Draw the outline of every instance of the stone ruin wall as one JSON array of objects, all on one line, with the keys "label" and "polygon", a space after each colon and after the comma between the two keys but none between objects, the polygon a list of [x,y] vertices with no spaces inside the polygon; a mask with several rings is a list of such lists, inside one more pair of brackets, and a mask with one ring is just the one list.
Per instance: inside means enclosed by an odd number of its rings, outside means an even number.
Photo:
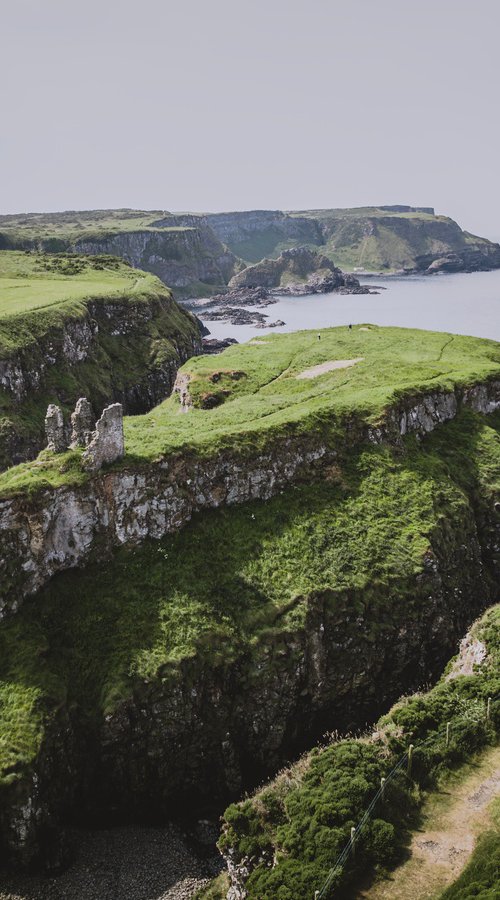
[{"label": "stone ruin wall", "polygon": [[91,404],[86,398],[80,398],[71,417],[71,436],[69,442],[61,408],[54,404],[49,405],[45,419],[45,427],[47,442],[47,450],[59,454],[69,449],[84,448],[82,464],[88,472],[96,472],[105,464],[110,464],[122,458],[124,454],[123,411],[122,403],[112,404],[104,409],[100,418],[96,423]]}]

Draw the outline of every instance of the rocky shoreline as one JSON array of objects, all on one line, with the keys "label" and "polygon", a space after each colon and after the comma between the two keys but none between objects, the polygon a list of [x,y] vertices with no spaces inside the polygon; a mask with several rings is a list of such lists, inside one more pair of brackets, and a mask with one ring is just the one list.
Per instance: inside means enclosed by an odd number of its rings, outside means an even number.
[{"label": "rocky shoreline", "polygon": [[[188,308],[201,317],[213,321],[225,321],[232,325],[248,325],[260,328],[275,328],[287,324],[281,319],[269,321],[270,316],[257,310],[275,304],[281,296],[301,296],[331,293],[344,294],[377,294],[380,289],[376,286],[362,285],[356,277],[337,268],[326,258],[304,247],[286,251],[276,260],[265,260],[244,270],[232,279],[226,291],[216,294],[209,298],[195,299],[185,302]],[[290,275],[290,281],[282,282],[284,272]]]},{"label": "rocky shoreline", "polygon": [[219,833],[216,824],[202,820],[185,830],[173,822],[161,827],[130,826],[91,830],[78,829],[70,833],[70,843],[74,850],[73,859],[63,873],[48,876],[0,872],[0,900],[101,900],[190,900],[223,868],[223,862],[214,845]]}]

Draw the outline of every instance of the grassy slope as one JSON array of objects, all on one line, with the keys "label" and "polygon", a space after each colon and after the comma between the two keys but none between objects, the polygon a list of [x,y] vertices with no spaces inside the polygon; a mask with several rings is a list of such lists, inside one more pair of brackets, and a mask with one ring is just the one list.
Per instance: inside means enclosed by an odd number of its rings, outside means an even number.
[{"label": "grassy slope", "polygon": [[[284,773],[252,799],[228,808],[225,814],[226,826],[220,846],[235,848],[238,857],[273,853],[275,863],[273,869],[258,864],[247,883],[249,900],[307,900],[313,890],[321,888],[334,862],[348,840],[351,826],[357,824],[379,786],[381,776],[387,776],[410,742],[416,745],[411,780],[403,772],[386,789],[384,803],[380,802],[358,839],[355,860],[349,858],[343,871],[337,870],[326,896],[352,896],[352,883],[364,871],[379,867],[386,871],[400,859],[408,838],[408,831],[417,826],[423,788],[432,790],[439,776],[467,759],[480,748],[497,742],[500,723],[500,610],[498,606],[489,611],[476,630],[476,635],[487,644],[489,656],[478,674],[441,681],[426,694],[416,694],[400,702],[380,722],[378,728],[384,735],[382,742],[371,743],[365,739],[349,739],[315,750],[289,772]],[[496,697],[490,723],[485,720],[486,698]],[[453,723],[449,747],[445,745],[443,736],[448,720]],[[426,740],[426,747],[419,750],[417,745]]]},{"label": "grassy slope", "polygon": [[[327,433],[332,440],[336,430],[341,434],[343,421],[357,417],[375,420],[387,405],[406,393],[412,395],[430,389],[449,388],[500,374],[500,344],[491,341],[415,330],[370,326],[369,330],[338,328],[323,330],[320,342],[315,331],[268,336],[261,342],[234,346],[214,358],[209,356],[193,358],[180,370],[191,375],[190,389],[196,406],[187,414],[180,414],[178,398],[172,397],[146,415],[125,419],[126,456],[120,466],[140,465],[177,451],[215,452],[225,447],[237,450],[264,448],[273,435],[310,432]],[[78,456],[74,454],[63,457],[45,457],[35,463],[18,466],[0,475],[0,496],[19,490],[36,489],[43,485],[74,482],[82,478]],[[335,370],[316,378],[300,380],[294,377],[305,369],[325,361],[364,357],[364,361],[350,368]],[[208,396],[225,402],[213,409],[201,409]]]},{"label": "grassy slope", "polygon": [[[32,213],[6,216],[0,216],[0,241],[2,236],[9,242],[48,240],[73,242],[79,239],[94,239],[118,232],[150,230],[152,222],[166,217],[170,214],[160,211],[124,210],[105,210],[81,211],[47,214]],[[173,230],[184,231],[185,227],[173,226]],[[54,250],[61,249],[54,245]]]},{"label": "grassy slope", "polygon": [[374,624],[391,615],[391,605],[413,602],[416,575],[423,571],[425,552],[448,520],[459,524],[467,509],[466,491],[489,503],[492,491],[500,489],[500,417],[483,418],[469,413],[431,437],[422,451],[410,440],[405,454],[392,453],[386,448],[369,447],[352,454],[342,471],[332,473],[330,481],[298,487],[270,501],[199,514],[182,532],[131,551],[119,550],[108,564],[62,574],[14,617],[0,623],[0,785],[24,777],[30,770],[55,710],[61,704],[78,709],[80,717],[96,724],[144,681],[176,679],[181,661],[194,656],[201,665],[225,665],[265,641],[304,626],[309,597],[327,591],[333,604],[349,590],[362,606],[368,600]]},{"label": "grassy slope", "polygon": [[97,296],[118,296],[135,293],[140,294],[147,284],[153,281],[151,276],[133,271],[129,266],[112,257],[88,258],[75,256],[55,257],[12,251],[0,251],[0,313],[1,319],[50,306]]},{"label": "grassy slope", "polygon": [[37,354],[46,352],[49,345],[52,354],[62,342],[64,326],[88,318],[88,300],[104,301],[110,309],[125,302],[137,309],[150,307],[153,300],[162,300],[162,310],[148,326],[138,328],[135,334],[114,336],[101,327],[97,346],[89,358],[75,365],[66,364],[48,367],[38,391],[32,393],[21,403],[17,403],[9,392],[0,388],[0,463],[7,466],[13,434],[28,443],[40,437],[47,405],[51,402],[61,403],[68,410],[79,396],[86,395],[98,408],[110,400],[111,388],[140,383],[152,367],[168,364],[178,352],[172,341],[187,345],[194,330],[193,322],[173,301],[169,290],[151,274],[140,272],[113,257],[49,256],[11,251],[0,251],[0,359],[5,360],[26,352],[26,364],[36,368]]},{"label": "grassy slope", "polygon": [[[151,275],[137,271],[113,257],[83,257],[75,255],[53,256],[12,251],[0,251],[0,353],[3,358],[11,352],[23,347],[25,340],[23,333],[24,326],[36,327],[40,323],[40,334],[49,327],[60,322],[64,316],[84,309],[80,301],[95,298],[121,299],[125,297],[140,300],[148,291],[167,292],[161,283]],[[31,313],[42,313],[34,318]]]}]

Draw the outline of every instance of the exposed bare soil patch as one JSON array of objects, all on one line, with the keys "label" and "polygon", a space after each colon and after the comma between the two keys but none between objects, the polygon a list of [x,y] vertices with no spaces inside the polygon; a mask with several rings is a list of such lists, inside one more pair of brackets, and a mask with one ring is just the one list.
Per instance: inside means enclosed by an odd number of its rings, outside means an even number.
[{"label": "exposed bare soil patch", "polygon": [[328,361],[317,365],[303,371],[296,376],[299,379],[310,379],[326,373],[333,370],[348,368],[356,364],[364,359],[363,357],[346,360]]}]

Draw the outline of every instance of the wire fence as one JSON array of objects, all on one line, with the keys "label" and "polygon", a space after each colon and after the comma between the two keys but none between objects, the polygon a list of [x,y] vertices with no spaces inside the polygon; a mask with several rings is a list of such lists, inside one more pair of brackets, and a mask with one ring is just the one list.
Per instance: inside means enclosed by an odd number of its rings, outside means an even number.
[{"label": "wire fence", "polygon": [[[320,890],[316,890],[314,894],[314,900],[323,900],[327,898],[334,882],[341,874],[350,857],[354,857],[357,840],[369,821],[372,814],[379,801],[383,799],[387,786],[399,773],[406,766],[408,775],[410,778],[414,751],[420,751],[427,745],[434,743],[443,735],[446,748],[449,745],[452,725],[456,726],[464,722],[471,722],[471,717],[469,713],[448,721],[445,729],[435,731],[424,740],[415,745],[410,744],[405,752],[398,760],[393,768],[386,777],[381,779],[381,784],[379,788],[356,826],[351,829],[351,835],[329,872]],[[497,700],[490,697],[486,701],[481,718],[487,722],[491,721],[491,706]],[[473,719],[479,722],[479,715]]]}]

